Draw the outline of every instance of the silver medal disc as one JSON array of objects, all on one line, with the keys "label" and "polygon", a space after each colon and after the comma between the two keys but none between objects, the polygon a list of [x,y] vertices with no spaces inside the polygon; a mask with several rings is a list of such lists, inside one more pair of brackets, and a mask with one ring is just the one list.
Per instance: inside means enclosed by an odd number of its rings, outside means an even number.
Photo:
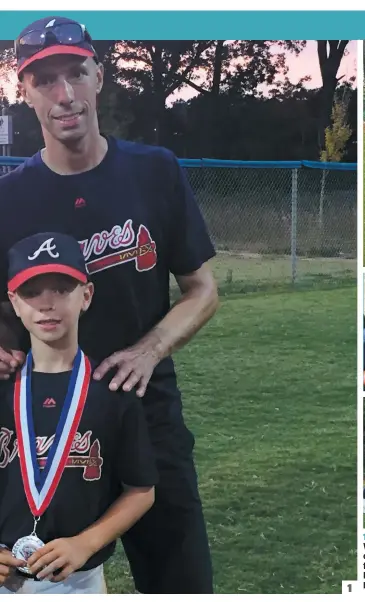
[{"label": "silver medal disc", "polygon": [[[27,562],[34,552],[41,548],[45,545],[37,536],[33,535],[28,535],[16,541],[12,549],[12,555],[19,560],[23,560]],[[28,574],[32,574],[30,570],[26,567],[17,567],[19,571]]]}]

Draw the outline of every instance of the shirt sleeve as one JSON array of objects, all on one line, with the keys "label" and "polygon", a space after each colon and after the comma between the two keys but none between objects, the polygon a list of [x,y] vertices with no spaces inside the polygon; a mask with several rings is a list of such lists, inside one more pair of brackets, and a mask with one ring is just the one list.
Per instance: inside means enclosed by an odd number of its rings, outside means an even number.
[{"label": "shirt sleeve", "polygon": [[215,256],[215,250],[209,235],[205,221],[195,198],[191,187],[183,170],[180,166],[175,156],[171,154],[172,160],[172,173],[173,177],[172,196],[170,200],[171,211],[169,257],[169,271],[175,275],[184,275],[197,270],[207,261]]},{"label": "shirt sleeve", "polygon": [[153,449],[149,439],[147,423],[145,417],[141,401],[133,391],[129,393],[124,393],[123,397],[129,398],[126,407],[123,403],[123,409],[120,419],[120,447],[118,455],[119,457],[119,478],[121,483],[128,486],[141,487],[150,487],[155,485],[158,481],[158,476]]},{"label": "shirt sleeve", "polygon": [[[21,322],[16,316],[11,306],[8,296],[8,268],[7,253],[0,244],[0,341],[3,346],[13,349],[19,349],[26,352],[30,349],[30,339],[29,334]],[[0,233],[0,241],[1,239],[1,231]]]},{"label": "shirt sleeve", "polygon": [[9,301],[7,294],[7,262],[6,253],[0,248],[0,303],[7,301]]}]

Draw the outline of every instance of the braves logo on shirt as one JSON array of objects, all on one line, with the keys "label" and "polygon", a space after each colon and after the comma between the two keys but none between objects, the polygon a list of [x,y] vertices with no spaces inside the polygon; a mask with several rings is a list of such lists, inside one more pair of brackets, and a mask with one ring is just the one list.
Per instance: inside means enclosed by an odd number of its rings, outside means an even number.
[{"label": "braves logo on shirt", "polygon": [[[91,443],[92,431],[90,430],[82,434],[77,432],[73,441],[68,459],[67,458],[66,468],[83,468],[83,480],[90,481],[100,480],[102,472],[103,459],[101,455],[101,449],[100,442],[97,438]],[[0,430],[0,468],[6,468],[18,455],[18,442],[16,438],[11,447],[11,440],[14,433],[15,432],[3,426]],[[54,440],[54,434],[50,437],[36,437],[36,451],[39,466],[43,469],[48,459],[46,455]]]},{"label": "braves logo on shirt", "polygon": [[[104,230],[101,232],[93,234],[90,239],[79,241],[84,255],[89,274],[93,274],[117,265],[129,262],[134,262],[137,271],[142,272],[150,270],[156,265],[157,261],[156,244],[151,235],[147,227],[141,224],[136,235],[133,227],[132,220],[128,219],[123,226],[117,225],[113,226],[110,231]],[[117,252],[105,255],[104,254],[107,248]],[[104,256],[90,260],[90,256],[100,256]]]}]

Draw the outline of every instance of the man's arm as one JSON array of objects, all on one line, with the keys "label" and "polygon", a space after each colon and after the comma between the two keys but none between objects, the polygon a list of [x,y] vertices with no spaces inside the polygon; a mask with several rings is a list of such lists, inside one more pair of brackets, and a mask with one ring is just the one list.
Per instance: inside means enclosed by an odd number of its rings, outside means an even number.
[{"label": "man's arm", "polygon": [[0,302],[0,380],[6,380],[13,371],[23,364],[26,355],[20,350],[21,332],[22,327],[20,323],[16,318],[11,306],[10,302],[4,302]]},{"label": "man's arm", "polygon": [[209,265],[205,263],[200,269],[188,275],[175,276],[182,295],[165,317],[145,338],[153,348],[156,339],[156,349],[160,360],[172,354],[186,344],[208,321],[215,314],[219,303],[216,283]]},{"label": "man's arm", "polygon": [[17,568],[26,566],[26,562],[19,559],[14,558],[10,550],[9,550],[3,546],[0,546],[0,586],[4,585],[11,574],[11,571]]},{"label": "man's arm", "polygon": [[101,363],[94,374],[94,378],[100,379],[112,368],[117,366],[118,370],[109,385],[111,390],[117,390],[122,384],[123,390],[128,391],[135,387],[138,397],[144,396],[149,381],[157,364],[164,358],[184,345],[209,319],[216,311],[218,304],[218,298],[216,286],[208,261],[216,254],[204,220],[185,173],[172,153],[165,151],[161,156],[162,161],[160,168],[166,182],[170,182],[167,193],[164,215],[166,216],[165,229],[167,257],[167,268],[176,278],[182,294],[180,299],[160,322],[135,345],[113,354]]},{"label": "man's arm", "polygon": [[[6,249],[2,246],[4,243],[4,232],[7,232],[6,220],[1,220],[0,251],[0,380],[6,380],[14,370],[23,364],[25,356],[20,350],[23,333],[25,330],[21,322],[16,317],[7,295],[8,270],[6,254]],[[4,176],[1,180],[1,190],[0,201],[5,202],[5,198],[12,198],[13,194],[13,190],[12,186],[8,187],[6,180],[10,184],[12,177]]]},{"label": "man's arm", "polygon": [[28,565],[32,572],[40,579],[49,578],[57,571],[62,571],[50,579],[54,582],[61,582],[71,574],[85,565],[89,558],[130,529],[151,507],[154,502],[154,487],[139,488],[132,488],[121,495],[99,520],[78,535],[73,537],[57,539],[50,542],[33,554],[28,561]]},{"label": "man's arm", "polygon": [[109,385],[112,390],[117,390],[123,383],[123,390],[128,391],[138,384],[137,393],[139,397],[143,396],[154,369],[159,362],[186,344],[216,312],[218,305],[218,296],[216,283],[208,263],[204,263],[199,269],[187,275],[175,276],[181,292],[181,297],[161,321],[137,343],[128,349],[115,353],[101,363],[94,375],[95,379],[101,378],[113,367],[118,365],[119,369]]}]

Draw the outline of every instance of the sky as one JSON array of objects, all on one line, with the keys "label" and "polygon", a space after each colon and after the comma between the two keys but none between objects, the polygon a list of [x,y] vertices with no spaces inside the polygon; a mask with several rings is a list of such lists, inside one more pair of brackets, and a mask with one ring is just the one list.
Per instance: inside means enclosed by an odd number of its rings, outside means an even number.
[{"label": "sky", "polygon": [[[306,88],[316,88],[322,85],[318,58],[317,53],[317,41],[308,41],[306,48],[302,51],[298,57],[291,54],[287,54],[287,63],[289,67],[289,76],[293,84],[298,82],[300,78],[306,75],[311,75],[313,81],[306,84]],[[357,48],[357,41],[350,41],[347,47],[348,56],[344,57],[339,69],[338,76],[345,75],[345,80],[356,74]]]},{"label": "sky", "polygon": [[[317,53],[317,44],[315,40],[308,41],[305,49],[297,56],[287,52],[287,64],[289,69],[288,76],[290,80],[293,84],[297,83],[301,78],[307,75],[311,76],[311,81],[305,84],[307,88],[320,88],[322,84]],[[356,74],[357,42],[351,40],[347,46],[347,56],[344,56],[337,75],[339,77],[344,75],[345,81]],[[195,96],[197,92],[189,86],[187,86],[169,97],[167,103],[169,106],[175,101],[180,98],[186,100]],[[14,78],[14,86],[6,86],[6,90],[12,102],[14,96],[15,76]],[[3,83],[0,75],[0,86]],[[264,92],[265,86],[262,87]]]},{"label": "sky", "polygon": [[[295,85],[301,78],[308,75],[311,76],[311,81],[304,84],[308,88],[317,88],[322,86],[322,81],[320,72],[319,61],[317,54],[317,42],[313,40],[308,40],[306,46],[298,56],[288,52],[286,52],[287,57],[288,75],[289,80]],[[357,41],[349,41],[347,48],[347,56],[344,56],[338,72],[337,77],[344,75],[344,79],[347,80],[351,77],[356,75],[357,49]],[[197,92],[192,88],[188,86],[176,94],[169,97],[168,101],[168,105],[170,105],[179,98],[186,100],[197,95]],[[265,86],[261,87],[264,91]]]},{"label": "sky", "polygon": [[[286,51],[286,60],[289,70],[288,77],[294,85],[304,76],[310,75],[311,81],[305,84],[306,88],[320,88],[322,85],[322,81],[317,52],[317,42],[314,40],[307,40],[307,45],[298,56]],[[356,40],[351,40],[348,44],[346,50],[347,56],[344,56],[337,74],[337,77],[344,75],[344,79],[347,80],[356,74],[357,50],[357,44]],[[172,94],[167,101],[169,106],[179,98],[186,100],[197,95],[196,91],[188,86],[176,94]],[[281,49],[276,49],[273,46],[273,51],[281,51]],[[262,90],[265,91],[265,86],[262,86]]]}]

